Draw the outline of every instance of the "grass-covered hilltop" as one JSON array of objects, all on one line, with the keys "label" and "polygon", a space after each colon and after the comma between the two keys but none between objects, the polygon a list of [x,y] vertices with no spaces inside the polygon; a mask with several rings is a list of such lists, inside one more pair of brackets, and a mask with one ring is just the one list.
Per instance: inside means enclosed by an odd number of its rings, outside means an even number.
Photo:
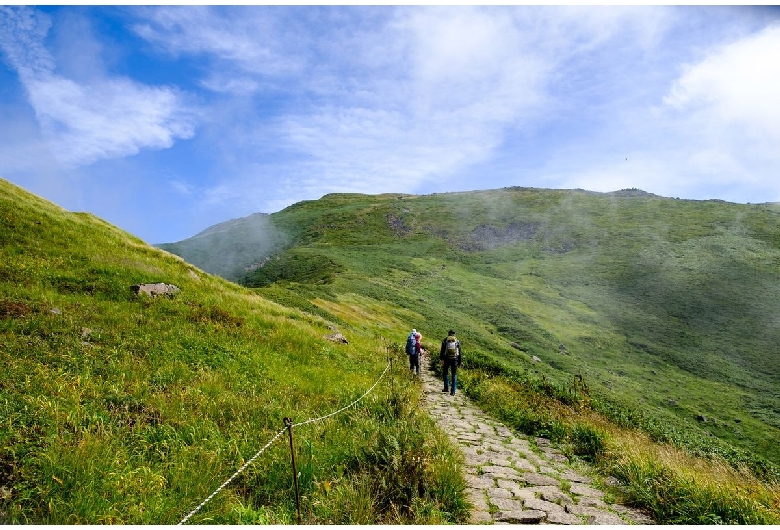
[{"label": "grass-covered hilltop", "polygon": [[[605,194],[520,188],[423,196],[336,194],[294,205],[280,212],[225,222],[184,241],[155,248],[91,215],[68,212],[0,179],[0,327],[4,373],[0,381],[0,522],[176,524],[268,444],[267,449],[196,513],[188,523],[295,523],[296,505],[284,417],[300,423],[346,408],[343,413],[294,428],[303,523],[464,523],[469,515],[459,452],[426,414],[417,381],[408,375],[400,345],[411,327],[422,331],[424,347],[434,351],[450,327],[463,343],[464,363],[458,386],[483,409],[522,433],[549,437],[569,455],[589,462],[614,499],[650,510],[657,523],[780,524],[780,358],[780,206],[668,199],[633,190]],[[142,283],[165,283],[179,288],[172,296],[149,297],[130,288]],[[327,339],[340,332],[349,343]]]}]

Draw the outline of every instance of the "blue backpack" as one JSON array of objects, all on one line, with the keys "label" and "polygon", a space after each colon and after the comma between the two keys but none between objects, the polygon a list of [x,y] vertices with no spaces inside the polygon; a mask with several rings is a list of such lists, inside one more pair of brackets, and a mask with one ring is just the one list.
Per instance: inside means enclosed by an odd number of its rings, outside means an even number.
[{"label": "blue backpack", "polygon": [[406,346],[406,351],[407,355],[410,355],[415,354],[415,350],[416,340],[415,334],[411,333],[410,334],[407,339]]}]

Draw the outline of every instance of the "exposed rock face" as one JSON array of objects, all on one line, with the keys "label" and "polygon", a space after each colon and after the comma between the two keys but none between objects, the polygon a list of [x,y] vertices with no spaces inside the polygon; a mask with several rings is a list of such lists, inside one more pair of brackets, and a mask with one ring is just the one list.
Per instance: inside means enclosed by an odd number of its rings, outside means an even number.
[{"label": "exposed rock face", "polygon": [[154,297],[161,295],[173,296],[181,290],[176,286],[171,284],[159,283],[155,283],[153,284],[140,284],[131,286],[130,288],[134,293],[139,295],[143,294]]},{"label": "exposed rock face", "polygon": [[405,223],[404,219],[390,212],[387,217],[387,222],[389,227],[394,234],[398,236],[404,236],[408,235],[412,233],[412,228]]},{"label": "exposed rock face", "polygon": [[539,227],[534,223],[513,222],[503,227],[488,225],[481,225],[475,228],[470,236],[470,241],[463,246],[465,250],[486,250],[495,249],[521,241],[525,241],[533,239]]}]

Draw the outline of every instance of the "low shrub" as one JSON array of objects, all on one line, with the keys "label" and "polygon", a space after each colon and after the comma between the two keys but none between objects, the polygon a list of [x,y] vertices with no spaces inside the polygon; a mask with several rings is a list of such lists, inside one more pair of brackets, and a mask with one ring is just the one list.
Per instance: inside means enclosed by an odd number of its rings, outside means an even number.
[{"label": "low shrub", "polygon": [[380,518],[383,523],[406,524],[420,521],[420,517],[427,523],[464,523],[469,515],[464,493],[466,485],[461,472],[462,456],[428,416],[421,412],[419,389],[414,381],[397,382],[396,394],[390,396],[382,413],[384,417],[380,428],[365,444],[361,452],[350,464],[352,473],[364,478],[357,481],[369,485],[375,511],[385,515]]},{"label": "low shrub", "polygon": [[611,441],[601,462],[603,471],[617,478],[624,484],[623,493],[629,501],[650,510],[658,524],[780,524],[780,489],[760,482],[750,475],[737,472],[721,459],[704,460],[687,455],[674,447],[654,444],[643,436],[625,435]]},{"label": "low shrub", "polygon": [[604,452],[606,434],[597,428],[587,424],[576,424],[571,428],[569,436],[572,446],[573,454],[578,456],[584,459],[593,461],[598,456]]}]

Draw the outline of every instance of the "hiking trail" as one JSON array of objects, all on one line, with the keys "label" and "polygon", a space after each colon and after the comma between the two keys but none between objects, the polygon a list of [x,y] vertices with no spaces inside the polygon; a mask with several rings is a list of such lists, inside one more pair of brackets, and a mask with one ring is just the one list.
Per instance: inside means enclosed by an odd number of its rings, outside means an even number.
[{"label": "hiking trail", "polygon": [[503,424],[487,416],[459,390],[453,395],[442,392],[443,382],[428,369],[430,363],[428,355],[420,355],[420,377],[429,411],[439,425],[459,447],[464,454],[468,497],[473,506],[469,524],[616,524],[656,524],[647,514],[639,510],[606,502],[604,492],[594,487],[585,463],[577,462],[574,467],[565,455],[545,438],[534,438],[515,433]]}]

